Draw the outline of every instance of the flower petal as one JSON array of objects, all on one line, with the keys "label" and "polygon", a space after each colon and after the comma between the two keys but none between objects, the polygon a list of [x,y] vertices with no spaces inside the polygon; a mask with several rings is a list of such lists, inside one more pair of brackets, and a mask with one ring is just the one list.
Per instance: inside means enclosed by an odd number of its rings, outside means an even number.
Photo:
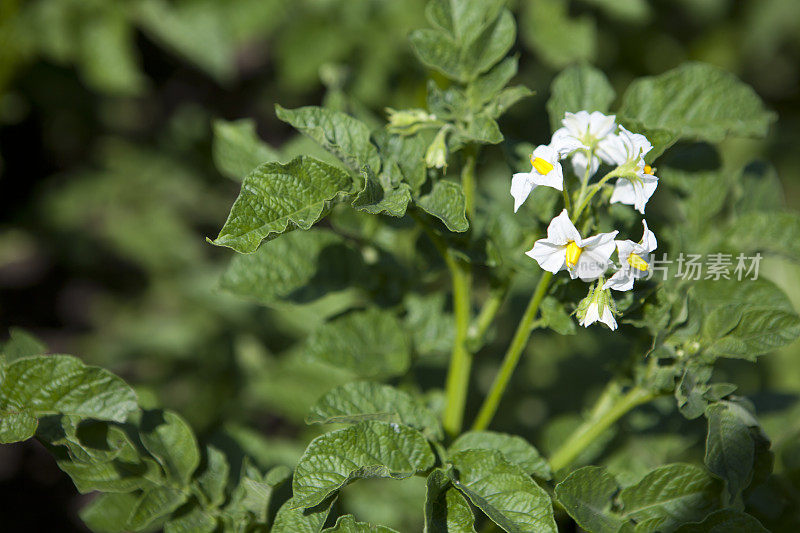
[{"label": "flower petal", "polygon": [[600,319],[600,321],[606,324],[612,331],[617,329],[617,323],[612,312],[610,308],[606,306],[603,310],[602,316]]},{"label": "flower petal", "polygon": [[514,199],[514,212],[517,212],[519,208],[524,202],[536,186],[529,173],[517,173],[512,176],[510,193]]},{"label": "flower petal", "polygon": [[548,227],[547,231],[548,239],[551,243],[559,245],[567,245],[569,241],[574,241],[580,245],[581,238],[579,233],[570,219],[567,210],[563,209],[559,215],[553,218]]},{"label": "flower petal", "polygon": [[611,289],[619,291],[628,291],[633,288],[634,280],[634,276],[631,268],[627,264],[623,264],[622,268],[616,272],[613,276],[606,281],[602,288],[604,289]]},{"label": "flower petal", "polygon": [[555,274],[566,267],[566,254],[564,246],[551,243],[544,239],[540,239],[534,243],[534,247],[525,254],[537,261],[542,269]]}]

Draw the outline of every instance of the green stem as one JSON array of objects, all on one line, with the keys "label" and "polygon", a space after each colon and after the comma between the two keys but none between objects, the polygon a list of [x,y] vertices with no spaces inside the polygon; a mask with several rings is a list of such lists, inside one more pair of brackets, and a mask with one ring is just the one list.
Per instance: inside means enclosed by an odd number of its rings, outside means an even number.
[{"label": "green stem", "polygon": [[464,148],[466,159],[461,174],[461,183],[465,198],[466,212],[467,216],[470,220],[474,220],[474,200],[476,192],[475,170],[477,155],[477,147],[471,144]]},{"label": "green stem", "polygon": [[618,382],[612,381],[598,400],[589,418],[580,425],[555,452],[550,459],[551,469],[556,472],[568,466],[594,441],[622,417],[636,407],[652,400],[659,395],[638,387],[632,387],[625,395],[620,395]]},{"label": "green stem", "polygon": [[500,369],[480,410],[472,428],[474,430],[482,430],[487,428],[491,422],[496,412],[502,397],[513,373],[526,346],[532,331],[532,325],[554,274],[548,272],[544,272],[521,320],[518,325],[511,343],[505,355]]},{"label": "green stem", "polygon": [[471,274],[469,265],[452,258],[448,263],[451,272],[453,293],[453,304],[456,328],[454,343],[446,383],[446,403],[443,418],[443,426],[447,433],[454,436],[460,434],[462,425],[472,363],[472,354],[467,348],[466,344],[470,318],[471,305],[470,298]]},{"label": "green stem", "polygon": [[470,344],[475,343],[480,343],[485,335],[487,330],[494,320],[506,297],[509,291],[511,282],[507,281],[493,290],[484,304],[480,312],[469,328],[468,333],[468,341]]}]

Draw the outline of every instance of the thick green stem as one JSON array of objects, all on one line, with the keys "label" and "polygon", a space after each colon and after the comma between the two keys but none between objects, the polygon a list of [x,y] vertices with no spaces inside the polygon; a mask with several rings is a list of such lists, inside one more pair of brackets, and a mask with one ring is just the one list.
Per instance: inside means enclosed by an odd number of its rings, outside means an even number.
[{"label": "thick green stem", "polygon": [[553,276],[551,272],[544,272],[521,320],[518,325],[511,343],[505,355],[499,371],[473,425],[473,430],[482,430],[487,428],[491,422],[496,412],[502,397],[513,373],[526,346],[532,331],[533,322],[537,314],[540,305],[546,294]]},{"label": "thick green stem", "polygon": [[454,343],[446,383],[446,402],[443,420],[443,425],[448,434],[455,436],[460,433],[462,425],[472,363],[472,354],[467,348],[466,344],[470,318],[471,305],[470,298],[471,275],[469,265],[453,258],[450,267],[452,279],[453,297],[453,304],[456,329]]},{"label": "thick green stem", "polygon": [[598,400],[595,407],[587,420],[582,423],[553,454],[550,459],[550,465],[554,472],[568,466],[594,441],[622,417],[636,407],[654,399],[658,395],[639,387],[633,387],[627,393],[620,395],[618,385],[612,381]]}]

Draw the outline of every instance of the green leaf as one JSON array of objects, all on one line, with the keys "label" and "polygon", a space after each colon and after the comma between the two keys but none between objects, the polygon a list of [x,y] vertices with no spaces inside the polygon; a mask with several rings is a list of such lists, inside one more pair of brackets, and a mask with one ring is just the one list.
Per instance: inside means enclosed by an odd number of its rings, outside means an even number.
[{"label": "green leaf", "polygon": [[496,0],[485,2],[471,2],[467,0],[435,0],[429,4],[426,13],[429,20],[437,29],[425,29],[412,32],[410,40],[415,53],[422,63],[431,68],[438,70],[450,78],[463,82],[468,82],[497,63],[508,51],[513,44],[516,36],[516,28],[513,17],[509,11],[502,8],[503,2]]},{"label": "green leaf", "polygon": [[376,147],[371,142],[369,128],[362,122],[344,113],[324,108],[312,106],[303,107],[292,110],[276,105],[276,114],[279,119],[288,123],[315,141],[338,158],[350,168],[353,172],[358,173],[366,164],[377,174],[380,170],[380,158]]},{"label": "green leaf", "polygon": [[498,95],[498,94],[516,74],[518,69],[518,57],[515,56],[506,58],[495,66],[487,73],[479,77],[467,86],[466,91],[466,95],[472,109],[479,109]]},{"label": "green leaf", "polygon": [[445,180],[435,182],[430,193],[416,199],[416,205],[427,213],[440,219],[451,232],[464,232],[470,227],[466,217],[466,200],[461,186],[451,181]]},{"label": "green leaf", "polygon": [[621,22],[629,24],[644,24],[649,20],[652,13],[652,9],[646,0],[583,0],[585,3],[593,5],[604,11],[606,15]]},{"label": "green leaf", "polygon": [[74,460],[64,460],[58,461],[59,468],[69,475],[80,493],[85,494],[93,491],[114,492],[128,492],[142,488],[152,488],[154,481],[160,481],[161,473],[159,466],[151,458],[135,456],[133,457],[123,457],[100,463],[87,463]]},{"label": "green leaf", "polygon": [[47,414],[61,414],[84,418],[122,422],[138,407],[134,391],[118,377],[103,369],[85,365],[79,359],[65,355],[23,358],[5,366],[0,387],[0,443],[16,442],[32,437],[38,424],[37,418]]},{"label": "green leaf", "polygon": [[350,427],[322,435],[311,442],[296,467],[293,482],[294,506],[303,508],[314,507],[354,479],[377,477],[403,479],[432,467],[435,459],[429,445],[421,433],[401,425],[375,421],[366,421]]},{"label": "green leaf", "polygon": [[425,506],[425,533],[474,533],[474,516],[468,503],[459,491],[454,488],[449,477],[442,470],[438,469],[431,472],[427,479],[427,492]]},{"label": "green leaf", "polygon": [[357,522],[352,515],[344,515],[339,518],[334,526],[323,530],[326,532],[337,533],[397,533],[395,530],[387,527],[363,522]]},{"label": "green leaf", "polygon": [[178,415],[171,411],[145,411],[142,417],[139,434],[142,444],[147,450],[163,467],[168,476],[175,481],[187,486],[193,474],[200,462],[200,455],[196,439],[193,432],[187,423]]},{"label": "green leaf", "polygon": [[587,466],[573,472],[555,487],[555,497],[564,507],[581,528],[594,533],[616,533],[622,527],[624,520],[612,510],[613,500],[619,489],[617,482],[603,467]]},{"label": "green leaf", "polygon": [[305,301],[317,298],[329,292],[342,290],[358,279],[363,279],[364,267],[360,254],[352,248],[339,236],[327,230],[313,228],[306,231],[295,231],[263,244],[254,254],[234,255],[228,268],[220,279],[220,287],[240,297],[254,300],[266,304],[289,298]]},{"label": "green leaf", "polygon": [[205,467],[196,478],[196,482],[200,490],[210,504],[216,506],[221,505],[225,499],[225,487],[227,486],[230,467],[225,454],[213,446],[206,446],[206,462]]},{"label": "green leaf", "polygon": [[497,144],[503,140],[503,136],[496,121],[486,113],[478,113],[468,124],[466,130],[458,132],[463,139],[465,143],[471,141],[483,144]]},{"label": "green leaf", "polygon": [[726,239],[732,248],[747,254],[758,251],[784,257],[800,263],[800,218],[797,214],[771,211],[745,213],[734,221],[729,230]]},{"label": "green leaf", "polygon": [[542,301],[540,308],[540,318],[543,326],[548,327],[562,335],[573,335],[576,331],[575,322],[567,312],[563,304],[553,297],[549,296]]},{"label": "green leaf", "polygon": [[404,181],[416,192],[423,185],[427,178],[424,156],[427,146],[424,134],[419,134],[406,136],[394,135],[383,132],[377,132],[375,137],[380,148],[381,154],[384,158],[384,168],[392,168],[393,164],[396,164]]},{"label": "green leaf", "polygon": [[128,521],[128,527],[134,530],[140,530],[145,528],[157,520],[171,513],[186,501],[186,494],[176,489],[164,486],[160,486],[147,490],[132,511]]},{"label": "green leaf", "polygon": [[572,66],[562,71],[553,81],[551,85],[550,96],[546,105],[552,130],[554,131],[560,127],[566,112],[574,113],[583,110],[590,112],[596,111],[607,112],[615,97],[615,92],[603,72],[591,66],[583,64]]},{"label": "green leaf", "polygon": [[278,159],[278,153],[257,136],[255,120],[249,119],[243,119],[231,122],[219,119],[213,122],[213,131],[214,135],[212,150],[214,162],[218,170],[225,176],[236,181],[240,181],[260,164]]},{"label": "green leaf", "polygon": [[422,431],[431,438],[439,440],[443,437],[442,430],[437,417],[424,406],[407,393],[390,386],[371,382],[352,382],[333,389],[321,398],[311,409],[306,419],[306,423],[356,423],[367,420],[378,420],[386,422],[403,424]]},{"label": "green leaf", "polygon": [[213,533],[217,528],[218,524],[217,519],[195,502],[193,502],[189,508],[182,508],[172,515],[171,519],[164,524],[164,533]]},{"label": "green leaf", "polygon": [[704,469],[693,465],[676,463],[657,468],[648,474],[638,483],[621,491],[619,497],[622,504],[622,513],[625,518],[640,521],[663,518],[660,528],[667,530],[685,522],[703,518],[718,505],[719,487]]},{"label": "green leaf", "polygon": [[308,339],[304,353],[306,359],[349,370],[361,377],[386,377],[400,375],[406,372],[410,363],[410,348],[409,341],[398,319],[391,312],[373,309],[362,311],[356,311],[330,321],[312,333]]},{"label": "green leaf", "polygon": [[473,449],[499,451],[507,461],[520,467],[527,473],[545,479],[550,479],[552,475],[549,465],[534,447],[524,439],[518,436],[490,431],[471,431],[461,435],[451,444],[448,450],[450,454]]},{"label": "green leaf", "polygon": [[218,246],[226,246],[240,253],[253,253],[263,240],[272,238],[294,228],[308,229],[321,218],[331,200],[341,193],[346,193],[352,189],[352,179],[341,170],[310,157],[301,156],[286,164],[273,162],[262,164],[245,177],[242,188],[220,233],[212,243]]},{"label": "green leaf", "polygon": [[[356,196],[351,205],[357,209],[372,214],[384,214],[396,217],[404,216],[408,205],[411,200],[411,188],[407,183],[392,184],[388,175],[384,173],[377,177],[370,167],[364,167],[361,172],[364,177],[364,187]],[[395,175],[400,178],[400,169],[396,167]]]},{"label": "green leaf", "polygon": [[429,356],[433,354],[450,353],[455,337],[455,326],[452,313],[445,310],[446,304],[446,295],[442,293],[432,293],[424,295],[409,292],[403,301],[407,311],[405,318],[406,329],[412,336],[417,354],[424,356]]},{"label": "green leaf", "polygon": [[591,62],[594,58],[597,38],[595,24],[592,18],[585,16],[575,19],[569,17],[569,6],[567,0],[536,0],[525,4],[526,8],[521,15],[522,36],[530,48],[546,63],[552,67],[559,69],[576,62],[586,61]]},{"label": "green leaf", "polygon": [[716,67],[700,63],[687,63],[659,76],[642,78],[631,83],[623,97],[619,113],[622,117],[636,121],[646,130],[664,130],[677,137],[717,142],[729,135],[764,137],[770,125],[775,119],[775,114],[767,110],[755,91],[733,75]]},{"label": "green leaf", "polygon": [[759,521],[751,515],[732,509],[723,509],[710,514],[702,522],[696,523],[685,524],[675,530],[675,533],[725,533],[729,532],[746,533],[768,533],[767,529],[763,527]]},{"label": "green leaf", "polygon": [[239,481],[231,496],[231,500],[225,509],[226,513],[233,518],[234,522],[240,522],[244,517],[254,516],[258,522],[263,523],[267,522],[270,504],[276,489],[285,483],[291,476],[291,470],[286,466],[281,465],[272,469],[262,476],[260,472],[246,460],[243,465]]},{"label": "green leaf", "polygon": [[336,499],[335,496],[324,501],[315,507],[304,509],[296,507],[294,503],[294,499],[290,499],[281,506],[276,515],[272,529],[272,533],[319,533],[322,529],[326,521],[332,506]]},{"label": "green leaf", "polygon": [[722,401],[709,405],[705,412],[708,420],[708,429],[704,462],[710,471],[725,481],[731,500],[734,501],[749,484],[752,474],[755,456],[755,444],[751,435],[750,427],[757,427],[758,423],[752,414],[739,405],[732,402]]},{"label": "green leaf", "polygon": [[133,508],[136,507],[141,496],[140,494],[128,492],[121,493],[106,493],[100,494],[81,510],[79,514],[81,519],[92,531],[100,533],[121,533],[127,530],[126,524]]},{"label": "green leaf", "polygon": [[453,454],[450,459],[457,471],[457,475],[451,474],[454,486],[494,522],[509,533],[533,532],[538,533],[557,532],[551,501],[547,493],[540,487],[519,467],[507,461],[500,452],[489,450],[469,450]]},{"label": "green leaf", "polygon": [[0,350],[0,363],[3,357],[6,363],[10,363],[24,357],[43,355],[48,352],[47,346],[37,338],[22,328],[13,327],[9,328],[10,339],[3,344]]}]

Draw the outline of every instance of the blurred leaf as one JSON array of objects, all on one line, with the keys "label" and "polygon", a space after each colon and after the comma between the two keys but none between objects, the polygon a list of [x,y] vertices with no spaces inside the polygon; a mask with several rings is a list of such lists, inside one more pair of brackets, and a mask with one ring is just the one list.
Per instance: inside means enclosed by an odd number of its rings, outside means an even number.
[{"label": "blurred leaf", "polygon": [[681,138],[719,142],[728,135],[763,137],[776,117],[774,113],[767,110],[756,92],[733,75],[716,67],[700,63],[686,63],[659,76],[642,78],[631,83],[624,95],[618,114],[624,119],[631,119],[646,130],[662,130]]},{"label": "blurred leaf", "polygon": [[755,445],[750,433],[750,426],[759,426],[753,415],[734,403],[722,401],[709,405],[705,412],[708,420],[708,430],[704,462],[710,471],[725,481],[732,502],[734,501],[749,484],[753,469],[755,453]]},{"label": "blurred leaf", "polygon": [[569,67],[561,72],[553,81],[551,85],[550,96],[546,105],[552,130],[554,131],[560,127],[566,112],[575,113],[582,110],[590,112],[597,111],[605,113],[615,98],[615,92],[602,71],[588,65],[583,64]]},{"label": "blurred leaf", "polygon": [[683,523],[703,518],[718,505],[718,486],[704,469],[690,464],[672,464],[657,468],[647,475],[638,483],[622,490],[619,495],[622,506],[622,513],[624,517],[638,522],[661,519],[658,529],[669,529]]},{"label": "blurred leaf", "polygon": [[105,493],[97,495],[90,503],[81,509],[79,516],[92,531],[102,533],[121,533],[127,530],[126,526],[129,515],[141,497],[139,493],[122,492],[124,493]]},{"label": "blurred leaf", "polygon": [[339,518],[333,527],[325,529],[324,532],[357,533],[397,533],[396,531],[390,528],[363,522],[357,522],[352,515],[344,515]]},{"label": "blurred leaf", "polygon": [[219,119],[213,122],[213,128],[214,136],[212,150],[214,162],[218,170],[225,176],[236,181],[240,181],[260,164],[279,159],[276,151],[260,139],[257,134],[255,121],[251,119],[243,119],[231,122]]},{"label": "blurred leaf", "polygon": [[500,452],[507,461],[522,468],[526,473],[545,479],[551,479],[552,473],[548,463],[531,444],[521,437],[492,431],[471,431],[462,434],[449,446],[448,453],[453,454],[463,451],[476,449],[481,450],[494,450]]},{"label": "blurred leaf", "polygon": [[646,0],[582,0],[586,3],[600,8],[608,17],[630,24],[642,24],[648,21],[651,15],[653,10]]},{"label": "blurred leaf", "polygon": [[592,466],[588,466],[574,471],[555,487],[555,497],[564,507],[581,528],[594,533],[615,533],[619,531],[625,521],[612,510],[613,501],[619,487],[615,479],[603,468]]},{"label": "blurred leaf", "polygon": [[568,17],[568,0],[529,0],[521,16],[522,37],[529,47],[533,49],[543,62],[554,68],[559,69],[576,62],[587,61],[592,62],[595,56],[596,40],[596,30],[594,21],[586,16],[576,19]]},{"label": "blurred leaf", "polygon": [[176,512],[172,516],[164,525],[164,533],[213,533],[217,527],[217,520],[207,512],[196,502],[192,502],[190,507],[187,510],[184,506]]},{"label": "blurred leaf", "polygon": [[[20,358],[46,354],[48,350],[47,346],[37,338],[22,328],[12,327],[9,330],[10,339],[4,343],[0,349],[0,357],[4,358],[5,363],[10,363]],[[2,364],[2,359],[0,359],[0,364]]]},{"label": "blurred leaf", "polygon": [[84,365],[79,359],[65,355],[55,355],[20,359],[0,369],[0,377],[3,381],[0,385],[0,442],[5,443],[20,441],[32,437],[38,424],[37,417],[55,413],[73,416],[123,422],[129,414],[138,408],[134,391],[118,377],[103,369]]},{"label": "blurred leaf", "polygon": [[685,524],[675,530],[675,533],[719,533],[730,532],[753,533],[768,533],[768,530],[764,528],[758,520],[752,516],[737,510],[731,509],[723,509],[710,514],[701,522],[697,523]]},{"label": "blurred leaf", "polygon": [[566,311],[563,304],[559,303],[554,297],[548,296],[541,303],[540,310],[542,325],[551,329],[562,335],[575,335],[576,329],[574,321]]},{"label": "blurred leaf", "polygon": [[553,515],[552,503],[547,493],[540,487],[518,466],[507,461],[500,452],[489,450],[467,450],[452,455],[450,459],[458,474],[451,474],[454,486],[495,523],[509,532],[555,533],[557,530]]},{"label": "blurred leaf", "polygon": [[438,218],[444,223],[448,230],[455,232],[464,232],[470,227],[466,217],[466,200],[461,186],[448,180],[441,180],[434,183],[432,190],[427,194],[416,199],[415,204],[429,214]]},{"label": "blurred leaf", "polygon": [[219,235],[212,243],[216,245],[229,247],[240,253],[251,253],[257,250],[262,240],[268,240],[288,230],[296,228],[307,230],[322,217],[327,204],[339,194],[350,190],[352,182],[349,176],[340,170],[315,159],[301,156],[286,164],[274,163],[262,164],[245,177],[240,194],[232,206],[231,211]]},{"label": "blurred leaf", "polygon": [[441,427],[437,418],[422,404],[406,393],[390,386],[371,382],[352,382],[334,389],[321,398],[311,409],[306,419],[307,423],[356,423],[367,420],[376,420],[407,425],[423,432],[430,438],[440,440],[443,436]]},{"label": "blurred leaf", "polygon": [[746,212],[734,221],[727,233],[727,240],[734,249],[741,250],[742,253],[760,251],[785,257],[795,261],[800,261],[800,217],[795,213],[778,212],[774,211],[760,211]]},{"label": "blurred leaf", "polygon": [[313,228],[307,231],[295,231],[265,243],[253,254],[234,256],[228,268],[220,279],[220,287],[240,297],[254,300],[268,305],[279,299],[296,298],[304,301],[322,296],[328,292],[345,289],[353,282],[363,278],[365,268],[358,252],[354,250],[339,236],[327,230]]},{"label": "blurred leaf", "polygon": [[435,293],[427,295],[422,295],[410,292],[406,297],[404,302],[407,312],[405,319],[406,328],[413,339],[416,351],[423,357],[428,357],[436,353],[449,353],[452,347],[455,336],[455,326],[452,313],[445,311],[445,303],[446,295],[442,293]]},{"label": "blurred leaf", "polygon": [[206,464],[204,469],[196,476],[196,482],[201,491],[211,505],[218,506],[224,502],[225,498],[225,487],[227,486],[230,467],[225,454],[213,446],[206,446]]},{"label": "blurred leaf", "polygon": [[276,114],[279,119],[288,123],[315,141],[343,162],[355,173],[360,172],[363,166],[368,165],[376,174],[380,169],[380,160],[376,147],[371,142],[369,128],[362,122],[344,113],[319,107],[309,106],[291,110],[276,104]]},{"label": "blurred leaf", "polygon": [[312,333],[306,344],[304,355],[307,360],[321,362],[334,367],[346,369],[361,377],[384,377],[400,375],[406,372],[410,363],[410,345],[400,322],[391,312],[374,309],[363,311],[356,311],[330,321]]},{"label": "blurred leaf", "polygon": [[450,480],[442,470],[438,469],[431,472],[427,479],[427,492],[425,506],[425,533],[474,533],[474,516],[469,504],[459,491],[454,488]]},{"label": "blurred leaf", "polygon": [[134,507],[128,520],[128,527],[134,530],[140,530],[145,528],[155,521],[168,515],[186,501],[186,494],[174,488],[163,486],[147,489],[144,494]]},{"label": "blurred leaf", "polygon": [[296,467],[293,482],[294,506],[305,508],[316,506],[349,482],[361,478],[384,477],[402,479],[433,467],[434,457],[427,442],[420,432],[401,425],[375,421],[366,421],[347,428],[322,435],[311,442]]}]

